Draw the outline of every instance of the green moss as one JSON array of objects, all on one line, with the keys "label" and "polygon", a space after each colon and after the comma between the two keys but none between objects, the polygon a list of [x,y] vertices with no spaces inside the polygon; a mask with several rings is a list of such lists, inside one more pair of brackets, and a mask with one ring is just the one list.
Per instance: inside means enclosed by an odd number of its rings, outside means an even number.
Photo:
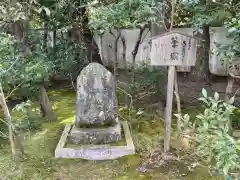
[{"label": "green moss", "polygon": [[[145,113],[138,115],[134,111],[130,113],[120,113],[121,118],[129,122],[137,154],[110,161],[89,161],[78,159],[56,159],[53,157],[55,148],[58,142],[65,124],[70,124],[74,123],[76,110],[75,106],[76,100],[76,95],[74,91],[58,91],[60,90],[48,92],[57,114],[58,121],[50,123],[46,121],[42,126],[42,130],[35,133],[30,134],[25,137],[25,148],[27,156],[17,169],[12,159],[11,160],[10,146],[5,146],[0,155],[0,179],[11,179],[8,175],[12,175],[13,179],[20,180],[42,180],[40,179],[51,180],[58,178],[69,180],[83,179],[87,179],[91,180],[95,179],[104,180],[152,180],[177,179],[173,174],[166,174],[156,170],[150,173],[140,173],[136,171],[137,167],[149,153],[159,148],[161,138],[164,134],[164,122],[160,113],[149,114]],[[206,169],[201,169],[201,171],[191,172],[189,176],[185,177],[186,180],[198,179],[199,180],[210,180],[211,178],[207,173]]]}]

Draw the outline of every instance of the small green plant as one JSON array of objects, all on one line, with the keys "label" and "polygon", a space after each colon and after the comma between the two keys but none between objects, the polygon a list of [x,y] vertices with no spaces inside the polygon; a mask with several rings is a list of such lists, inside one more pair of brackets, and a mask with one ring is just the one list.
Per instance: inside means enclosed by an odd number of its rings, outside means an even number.
[{"label": "small green plant", "polygon": [[202,97],[198,99],[203,103],[205,108],[204,112],[196,116],[196,120],[193,122],[190,121],[188,115],[183,116],[184,128],[189,127],[192,131],[194,133],[197,144],[197,149],[200,155],[206,160],[209,165],[210,170],[216,171],[220,174],[224,175],[227,179],[231,173],[240,170],[240,142],[230,135],[230,118],[236,108],[232,104],[234,100],[234,97],[231,98],[229,102],[225,102],[219,99],[219,94],[215,92],[214,97],[207,97],[207,92],[204,88],[202,91]]},{"label": "small green plant", "polygon": [[34,113],[31,108],[31,102],[29,101],[25,102],[23,102],[17,105],[13,108],[13,111],[17,112],[16,111],[21,113],[23,115],[20,117],[15,119],[14,124],[16,130],[27,131],[33,131],[37,129],[41,126],[41,122],[39,118]]},{"label": "small green plant", "polygon": [[240,118],[239,120],[240,114],[240,110],[238,109],[237,109],[233,112],[235,113],[231,116],[233,129],[240,129]]},{"label": "small green plant", "polygon": [[137,78],[136,82],[134,84],[130,84],[130,89],[129,93],[134,97],[137,99],[141,97],[142,96],[144,96],[143,93],[144,92],[149,95],[154,94],[157,96],[162,96],[164,95],[164,91],[161,87],[164,77],[166,73],[163,69],[160,70],[156,68],[150,67],[148,64],[142,63],[135,69],[135,73]]}]

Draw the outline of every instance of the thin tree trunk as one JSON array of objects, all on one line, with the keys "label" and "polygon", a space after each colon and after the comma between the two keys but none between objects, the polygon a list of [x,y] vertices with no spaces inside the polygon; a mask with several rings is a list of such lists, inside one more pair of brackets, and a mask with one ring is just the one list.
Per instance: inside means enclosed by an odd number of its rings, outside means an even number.
[{"label": "thin tree trunk", "polygon": [[228,77],[228,81],[225,94],[225,101],[228,102],[230,98],[228,97],[230,97],[232,93],[232,89],[235,81],[234,78],[229,75]]},{"label": "thin tree trunk", "polygon": [[[121,39],[123,48],[122,57],[125,70],[126,75],[128,75],[128,67],[126,57],[126,50],[127,50],[125,37],[123,36],[121,36]],[[125,94],[124,93],[124,98],[125,104],[129,104],[128,99],[129,97]],[[126,85],[124,85],[124,91],[127,92]]]},{"label": "thin tree trunk", "polygon": [[201,73],[205,80],[209,83],[210,83],[210,80],[211,74],[209,70],[209,54],[210,44],[210,40],[209,25],[204,25],[203,30],[203,37],[205,41],[204,42],[204,60],[202,62],[201,69]]},{"label": "thin tree trunk", "polygon": [[[171,130],[172,112],[173,90],[175,86],[175,94],[177,102],[178,114],[179,115],[177,124],[178,126],[178,137],[180,134],[180,121],[181,115],[180,98],[178,93],[177,74],[176,69],[174,66],[170,66],[168,70],[168,77],[167,96],[166,112],[165,117],[165,125],[166,131],[165,129],[164,148],[164,152],[168,152],[170,149]],[[171,32],[173,27],[174,21],[175,10],[176,4],[176,0],[172,0],[171,5],[172,5],[171,18],[171,22],[169,31]],[[179,155],[179,146],[178,148],[178,157]]]},{"label": "thin tree trunk", "polygon": [[83,29],[83,33],[84,41],[87,47],[88,54],[88,58],[90,62],[96,62],[103,65],[99,51],[98,45],[97,44],[94,38],[94,36],[90,29],[89,28],[88,24],[89,22],[88,16],[86,14],[86,8],[81,8],[79,12],[80,12],[80,14],[83,18],[83,23],[82,21]]},{"label": "thin tree trunk", "polygon": [[143,33],[144,31],[148,26],[146,23],[144,26],[140,28],[140,32],[137,40],[135,44],[135,46],[132,52],[132,58],[133,56],[132,65],[132,74],[133,72],[132,77],[132,83],[135,84],[135,78],[136,80],[135,73],[136,57],[136,56],[138,52],[139,47],[141,42]]},{"label": "thin tree trunk", "polygon": [[4,113],[5,119],[6,119],[8,124],[9,138],[10,143],[11,147],[12,154],[14,159],[17,157],[16,154],[16,145],[14,140],[14,136],[12,126],[12,118],[9,111],[7,104],[5,100],[5,97],[3,91],[1,83],[0,86],[0,102],[2,106]]},{"label": "thin tree trunk", "polygon": [[103,34],[101,34],[100,37],[100,43],[101,49],[102,61],[104,65],[105,60],[103,48]]},{"label": "thin tree trunk", "polygon": [[125,37],[121,36],[122,45],[123,47],[123,51],[122,55],[123,61],[125,68],[126,72],[127,70],[127,64],[126,55],[126,51],[127,47],[126,46],[126,42]]},{"label": "thin tree trunk", "polygon": [[46,90],[44,86],[41,86],[40,89],[40,105],[42,112],[49,120],[53,121],[57,120],[56,114],[55,113],[52,108],[52,106],[48,97]]},{"label": "thin tree trunk", "polygon": [[114,57],[115,55],[114,60],[114,80],[115,84],[114,88],[114,92],[116,92],[116,85],[117,77],[116,79],[117,74],[117,70],[118,56],[118,43],[119,39],[121,36],[121,31],[119,28],[118,32],[114,45]]},{"label": "thin tree trunk", "polygon": [[[227,103],[230,99],[231,94],[232,96],[232,89],[235,81],[234,76],[233,78],[230,74],[228,77],[228,81],[225,94],[225,100]],[[229,127],[229,132],[231,135],[232,131],[232,121],[230,118],[228,123]]]},{"label": "thin tree trunk", "polygon": [[31,56],[32,54],[30,47],[29,47],[27,38],[28,32],[28,23],[27,21],[19,20],[13,23],[12,24],[11,29],[12,27],[12,32],[17,40],[19,45],[19,48],[22,52],[24,56]]},{"label": "thin tree trunk", "polygon": [[178,88],[177,77],[177,73],[175,69],[175,74],[174,85],[175,91],[174,93],[176,98],[177,106],[178,117],[177,118],[177,128],[178,142],[177,140],[178,144],[177,151],[178,159],[180,156],[180,145],[181,141],[180,143],[181,133],[181,125],[182,127],[181,118],[182,114],[181,113],[181,104],[179,94]]},{"label": "thin tree trunk", "polygon": [[52,38],[53,43],[53,47],[55,50],[56,46],[56,37],[57,35],[56,30],[53,30],[53,40]]},{"label": "thin tree trunk", "polygon": [[[86,11],[87,11],[86,7],[82,7],[80,1],[76,3],[76,6],[80,6],[73,12],[72,17],[74,19],[79,17],[83,17],[82,20],[81,24],[82,24],[83,33],[81,35],[83,36],[83,40],[86,46],[87,50],[87,57],[90,63],[91,62],[96,62],[102,65],[104,65],[100,55],[98,46],[94,38],[94,35],[90,29],[88,23],[89,25],[89,20],[87,14],[86,16]],[[109,67],[106,67],[109,71],[113,73],[113,69]],[[80,28],[79,26],[79,30],[81,30]]]}]

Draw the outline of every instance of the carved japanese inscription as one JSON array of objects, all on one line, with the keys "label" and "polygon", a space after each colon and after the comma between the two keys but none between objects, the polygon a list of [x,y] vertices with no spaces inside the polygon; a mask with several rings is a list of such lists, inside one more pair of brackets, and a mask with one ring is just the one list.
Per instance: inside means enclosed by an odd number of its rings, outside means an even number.
[{"label": "carved japanese inscription", "polygon": [[173,33],[167,33],[163,35],[161,35],[153,39],[152,38],[151,55],[151,65],[168,66],[194,66],[196,61],[197,44],[197,40],[194,38],[190,36],[185,35],[175,32],[171,32]]}]

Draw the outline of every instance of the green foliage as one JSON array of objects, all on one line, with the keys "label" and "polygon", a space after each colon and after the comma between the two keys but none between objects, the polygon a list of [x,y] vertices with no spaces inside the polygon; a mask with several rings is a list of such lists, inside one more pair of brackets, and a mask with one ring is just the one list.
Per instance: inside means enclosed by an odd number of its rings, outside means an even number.
[{"label": "green foliage", "polygon": [[233,9],[235,9],[234,5],[231,1],[225,0],[210,1],[198,0],[185,0],[180,4],[180,8],[182,8],[186,11],[193,15],[192,16],[187,18],[189,23],[193,26],[195,31],[198,32],[202,32],[202,29],[204,25],[216,26],[220,26],[227,20],[229,16],[231,16]]},{"label": "green foliage", "polygon": [[130,28],[142,27],[146,24],[152,21],[152,22],[155,21],[156,17],[156,12],[153,7],[155,7],[151,0],[122,0],[115,3],[110,4],[106,5],[103,5],[99,7],[90,9],[90,20],[89,24],[91,28],[97,31],[101,34],[104,32],[108,32],[113,29]]},{"label": "green foliage", "polygon": [[136,96],[138,96],[144,92],[147,94],[149,93],[153,93],[157,95],[158,96],[163,95],[163,90],[161,87],[164,77],[166,73],[164,70],[160,70],[157,68],[151,67],[147,64],[144,64],[144,63],[140,65],[135,69],[135,71],[137,79],[135,83],[130,85],[130,94],[137,98],[140,98]]},{"label": "green foliage", "polygon": [[233,41],[231,44],[224,45],[218,44],[221,50],[221,52],[219,52],[219,55],[227,58],[231,60],[235,56],[240,57],[240,11],[233,17],[234,16],[230,16],[229,20],[224,23],[225,28],[229,29],[228,30],[228,35],[227,37]]},{"label": "green foliage", "polygon": [[[30,42],[33,46],[31,48],[35,51],[40,53],[45,54],[46,58],[45,59],[51,69],[51,70],[48,75],[52,77],[56,75],[60,75],[62,77],[67,77],[72,79],[76,79],[83,67],[89,63],[86,56],[86,48],[84,44],[79,42],[80,43],[71,41],[67,35],[67,33],[61,30],[57,31],[56,34],[55,45],[51,44],[53,40],[49,35],[48,33],[48,36],[47,43],[44,42],[43,33],[40,32],[36,30],[34,31],[35,30],[31,31],[30,32]],[[36,58],[39,54],[35,54]]]},{"label": "green foliage", "polygon": [[84,67],[89,63],[87,59],[86,52],[86,48],[84,44],[82,43],[78,43],[70,41],[69,38],[62,35],[61,36],[62,32],[58,32],[57,34],[56,43],[55,47],[49,47],[50,51],[49,49],[48,55],[49,59],[54,65],[53,70],[54,70],[53,74],[60,74],[66,77],[70,77],[74,79],[78,76],[83,67]]},{"label": "green foliage", "polygon": [[2,33],[0,36],[0,72],[1,82],[3,86],[4,91],[7,95],[11,94],[15,91],[26,88],[34,88],[37,84],[42,82],[49,77],[49,75],[51,68],[51,63],[46,59],[46,55],[37,49],[34,51],[32,51],[32,56],[24,57],[19,51],[17,47],[17,42],[11,36]]},{"label": "green foliage", "polygon": [[36,113],[32,111],[31,106],[31,102],[29,101],[25,101],[27,102],[23,102],[15,106],[12,111],[15,112],[20,112],[21,114],[21,116],[17,118],[15,118],[13,122],[14,126],[17,131],[33,131],[39,129],[41,126],[41,122],[39,117]]},{"label": "green foliage", "polygon": [[198,144],[197,148],[202,157],[206,158],[210,168],[222,174],[226,177],[230,175],[232,171],[238,171],[240,168],[240,160],[239,141],[237,142],[235,138],[231,136],[229,131],[230,129],[229,125],[230,117],[235,109],[235,107],[228,103],[219,100],[219,96],[218,93],[215,93],[214,98],[207,96],[207,92],[204,88],[202,92],[203,96],[199,100],[203,103],[205,108],[204,112],[196,116],[196,120],[194,123],[190,123],[188,114],[184,116],[184,124],[194,131]]},{"label": "green foliage", "polygon": [[16,1],[4,0],[0,2],[0,26],[4,26],[8,23],[17,22],[15,21],[22,20],[27,20],[31,19],[32,15],[37,14],[39,15],[40,14],[44,11],[48,15],[50,15],[51,12],[50,11],[47,7],[42,6],[35,0],[22,0]]},{"label": "green foliage", "polygon": [[240,129],[240,110],[238,109],[236,109],[233,113],[233,115],[231,117],[232,121],[232,125],[234,129]]},{"label": "green foliage", "polygon": [[213,27],[216,26],[224,26],[228,31],[227,39],[228,38],[234,41],[230,44],[225,45],[223,44],[215,44],[219,47],[219,51],[217,53],[222,59],[226,59],[230,61],[230,68],[234,68],[239,70],[239,67],[235,67],[236,65],[231,64],[234,57],[240,57],[240,29],[240,20],[239,22],[240,14],[240,5],[237,1],[231,0],[218,0],[214,1],[192,0],[186,0],[182,2],[181,7],[192,14],[192,17],[189,17],[189,21],[195,29],[195,32],[203,32],[202,29],[205,25]]}]

